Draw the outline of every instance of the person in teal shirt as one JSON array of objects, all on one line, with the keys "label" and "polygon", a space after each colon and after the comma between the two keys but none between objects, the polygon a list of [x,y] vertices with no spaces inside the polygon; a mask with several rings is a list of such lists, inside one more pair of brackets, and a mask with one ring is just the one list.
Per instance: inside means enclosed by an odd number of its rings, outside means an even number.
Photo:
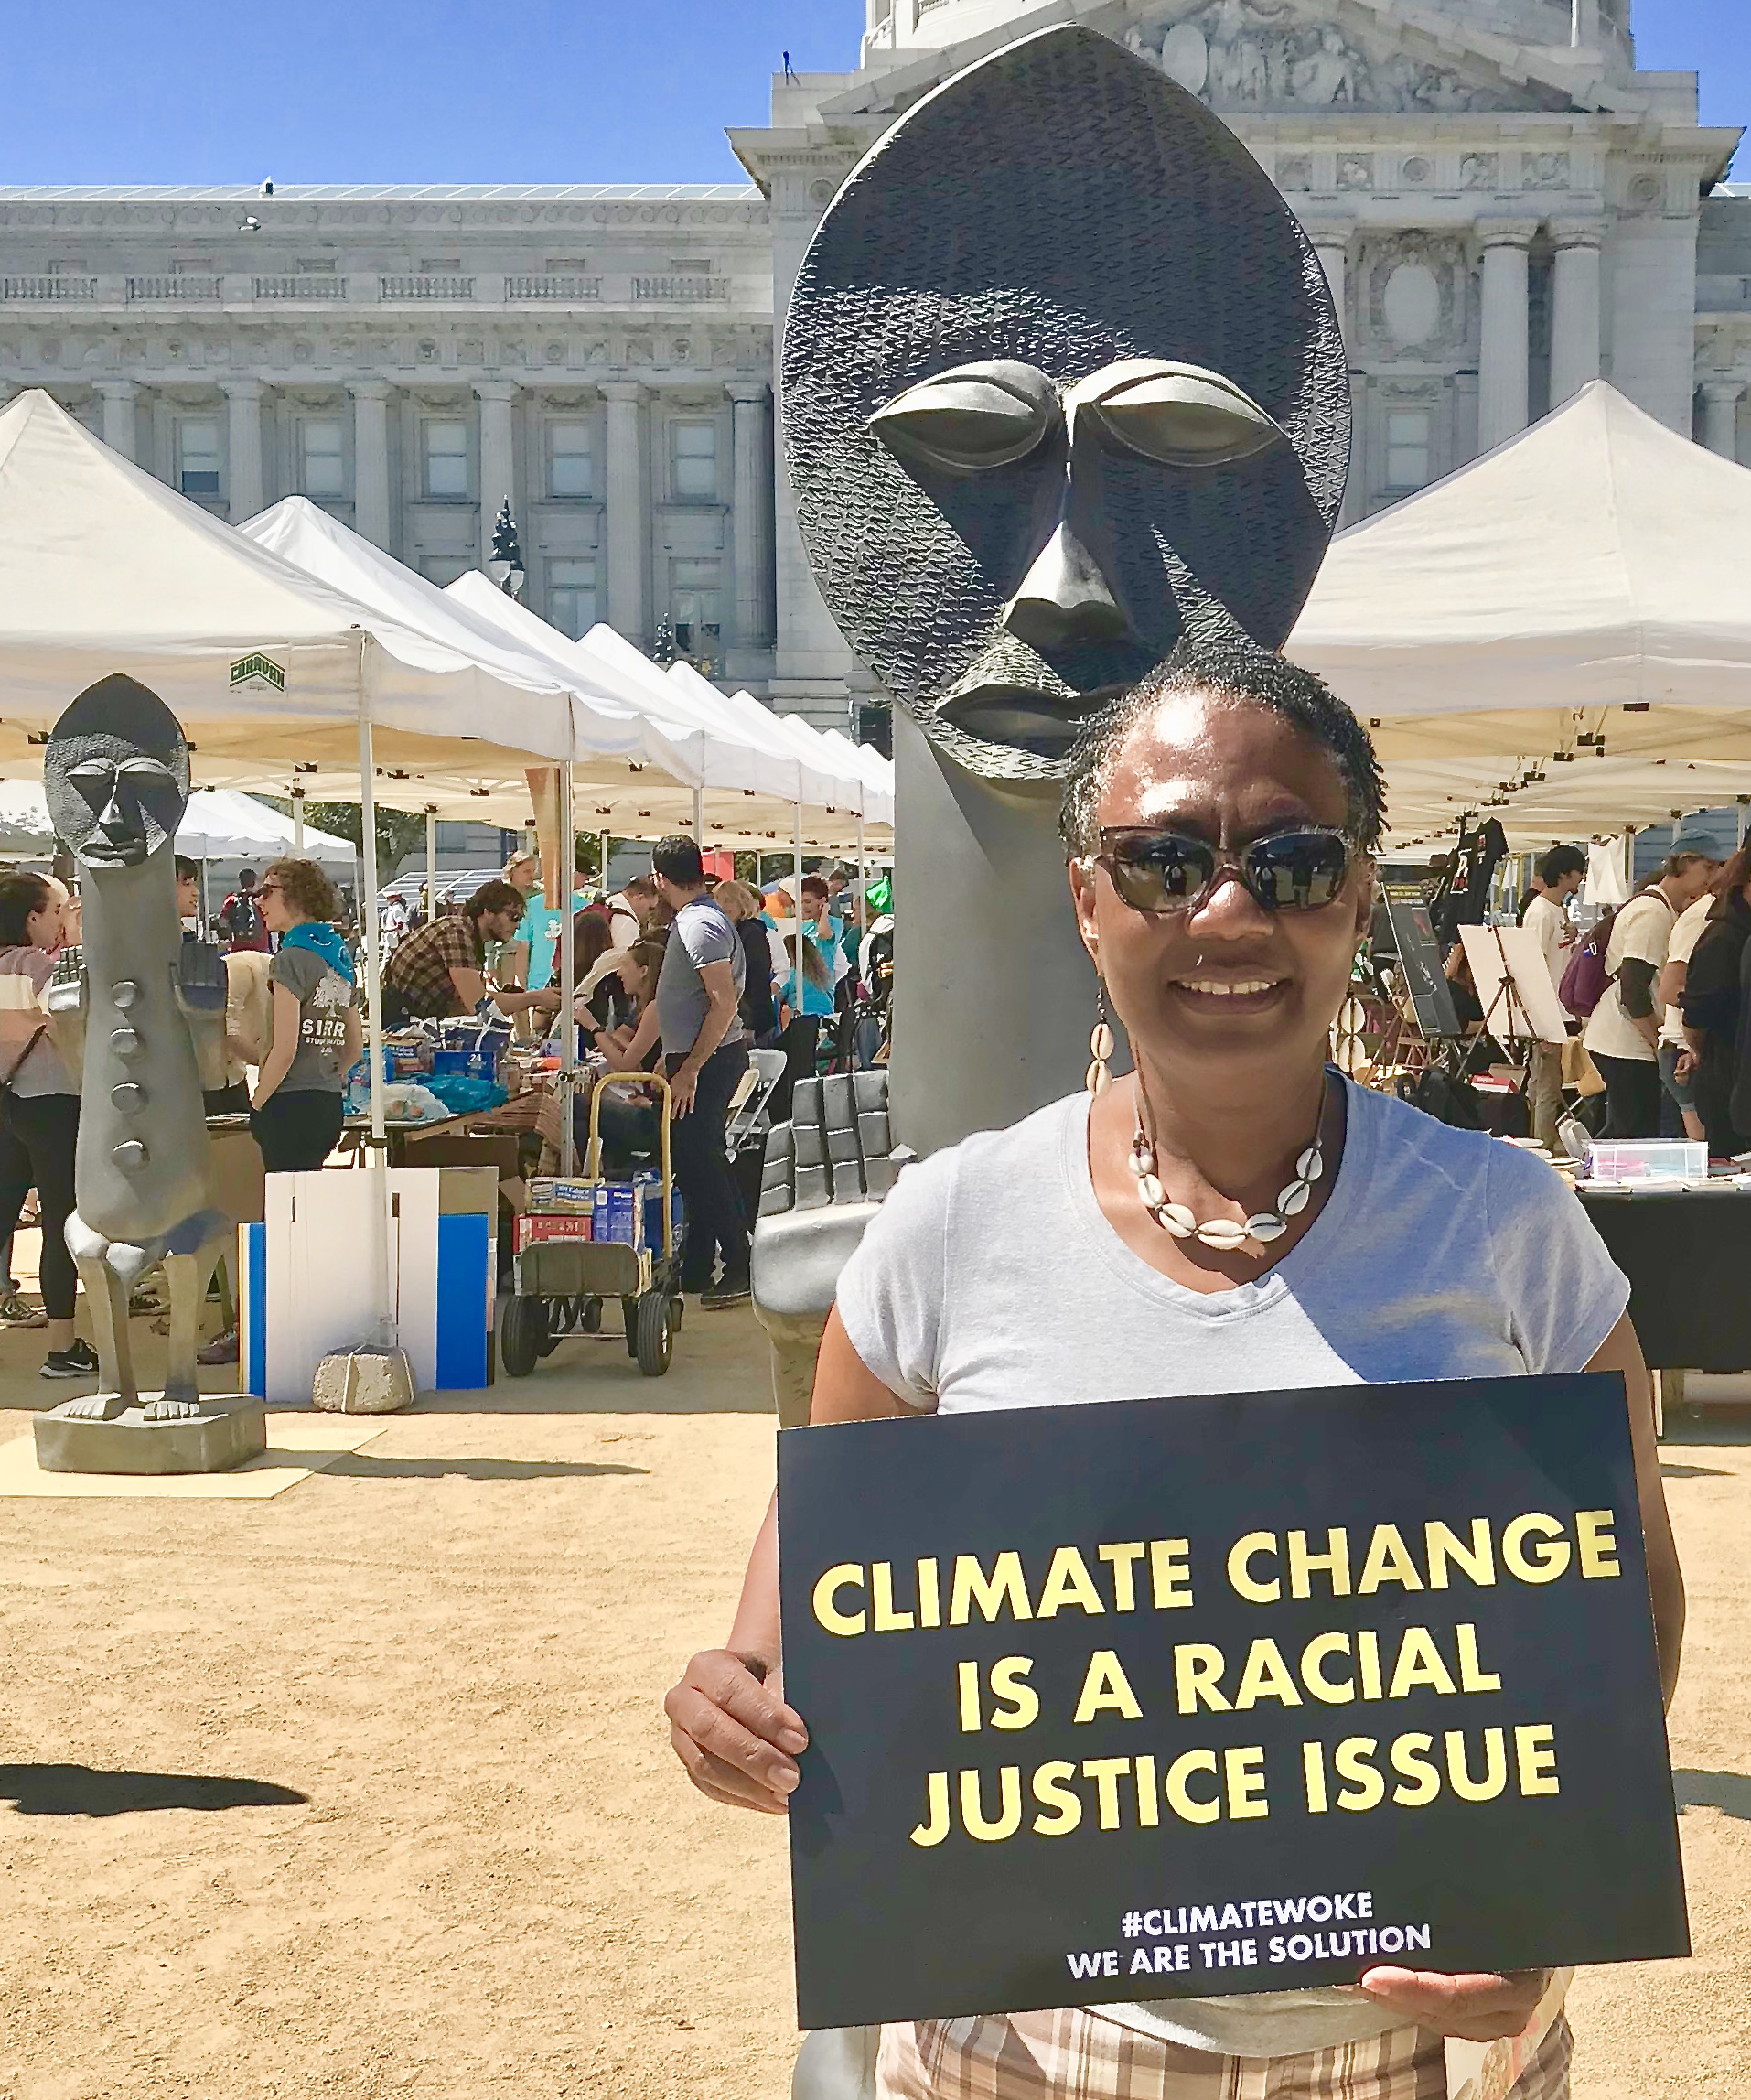
[{"label": "person in teal shirt", "polygon": [[793,1016],[827,1017],[834,1013],[833,970],[816,942],[805,932],[802,937],[802,961],[800,972],[797,966],[797,935],[786,935],[785,945],[791,965],[781,995]]},{"label": "person in teal shirt", "polygon": [[[563,915],[560,908],[547,906],[539,888],[531,897],[513,946],[521,951],[507,974],[515,976],[518,964],[527,972],[520,979],[525,990],[543,989],[553,982],[556,966],[556,952]],[[571,910],[574,915],[592,900],[583,887],[583,871],[575,869]]]}]

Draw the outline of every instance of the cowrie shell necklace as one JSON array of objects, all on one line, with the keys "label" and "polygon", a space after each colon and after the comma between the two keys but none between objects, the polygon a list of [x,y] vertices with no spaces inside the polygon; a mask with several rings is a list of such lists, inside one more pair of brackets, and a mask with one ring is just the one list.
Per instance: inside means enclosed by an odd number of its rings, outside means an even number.
[{"label": "cowrie shell necklace", "polygon": [[1144,1124],[1142,1085],[1137,1085],[1137,1117],[1130,1160],[1144,1206],[1155,1223],[1177,1240],[1196,1240],[1218,1251],[1240,1251],[1250,1239],[1263,1247],[1286,1233],[1290,1221],[1306,1208],[1314,1186],[1324,1175],[1323,1149],[1318,1136],[1297,1156],[1294,1177],[1278,1194],[1276,1210],[1258,1212],[1241,1222],[1218,1218],[1199,1224],[1190,1208],[1168,1199],[1158,1176],[1155,1143]]}]

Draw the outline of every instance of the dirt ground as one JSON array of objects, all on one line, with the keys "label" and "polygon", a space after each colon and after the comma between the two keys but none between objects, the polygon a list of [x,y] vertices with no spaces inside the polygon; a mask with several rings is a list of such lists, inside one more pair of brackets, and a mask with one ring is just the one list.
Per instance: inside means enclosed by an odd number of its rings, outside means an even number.
[{"label": "dirt ground", "polygon": [[[688,1789],[668,1750],[660,1696],[689,1651],[721,1639],[774,1462],[761,1341],[749,1316],[692,1317],[667,1380],[640,1380],[618,1340],[569,1342],[528,1382],[422,1404],[366,1447],[264,1502],[8,1500],[0,1504],[0,2095],[6,2100],[367,2100],[367,2096],[783,2100],[793,2050],[783,1830],[711,1806]],[[1678,1425],[1666,1465],[1692,1597],[1692,1628],[1673,1730],[1697,1955],[1693,1962],[1588,1973],[1574,1999],[1580,2100],[1751,2100],[1751,1427]],[[27,1431],[27,1413],[56,1396],[35,1377],[41,1336],[0,1332],[0,1439]]]}]

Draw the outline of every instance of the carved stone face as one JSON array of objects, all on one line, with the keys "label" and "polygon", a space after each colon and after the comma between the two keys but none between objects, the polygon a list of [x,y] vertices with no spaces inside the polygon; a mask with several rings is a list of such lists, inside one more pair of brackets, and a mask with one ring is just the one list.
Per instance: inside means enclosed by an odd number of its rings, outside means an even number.
[{"label": "carved stone face", "polygon": [[785,424],[800,522],[816,578],[848,642],[940,747],[974,772],[1010,779],[1056,775],[1083,716],[1148,671],[1198,623],[1236,624],[1263,647],[1280,647],[1312,585],[1340,502],[1348,458],[1348,385],[1341,337],[1320,264],[1283,199],[1230,132],[1157,69],[1086,28],[1055,28],[1021,41],[951,80],[909,112],[857,168],[822,221],[797,283],[784,340]]},{"label": "carved stone face", "polygon": [[58,835],[82,864],[94,868],[137,865],[173,839],[187,805],[189,780],[188,747],[177,719],[155,693],[120,673],[92,685],[76,698],[58,720],[45,750],[44,782],[48,810]]}]

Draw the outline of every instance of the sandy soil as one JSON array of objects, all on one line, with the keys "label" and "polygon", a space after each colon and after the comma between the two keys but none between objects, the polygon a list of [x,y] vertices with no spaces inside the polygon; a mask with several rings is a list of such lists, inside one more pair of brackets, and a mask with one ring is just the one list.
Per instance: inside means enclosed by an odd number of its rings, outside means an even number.
[{"label": "sandy soil", "polygon": [[[366,2096],[782,2100],[793,2050],[782,1829],[694,1797],[669,1754],[659,1699],[682,1657],[722,1635],[773,1466],[760,1341],[748,1316],[692,1319],[666,1381],[639,1380],[618,1341],[568,1343],[529,1381],[391,1420],[372,1445],[263,1504],[9,1501],[0,1507],[0,1600],[7,1635],[0,1690],[0,2094],[6,2100],[267,2100]],[[1746,1676],[1751,1427],[1681,1428],[1667,1466],[1692,1599],[1692,1640],[1673,1726],[1697,1948],[1694,1962],[1587,1975],[1574,2004],[1583,2100],[1751,2100],[1751,1972],[1741,1953],[1751,1900],[1751,1697]],[[48,1391],[34,1377],[41,1337],[0,1333],[0,1437],[18,1433]]]}]

